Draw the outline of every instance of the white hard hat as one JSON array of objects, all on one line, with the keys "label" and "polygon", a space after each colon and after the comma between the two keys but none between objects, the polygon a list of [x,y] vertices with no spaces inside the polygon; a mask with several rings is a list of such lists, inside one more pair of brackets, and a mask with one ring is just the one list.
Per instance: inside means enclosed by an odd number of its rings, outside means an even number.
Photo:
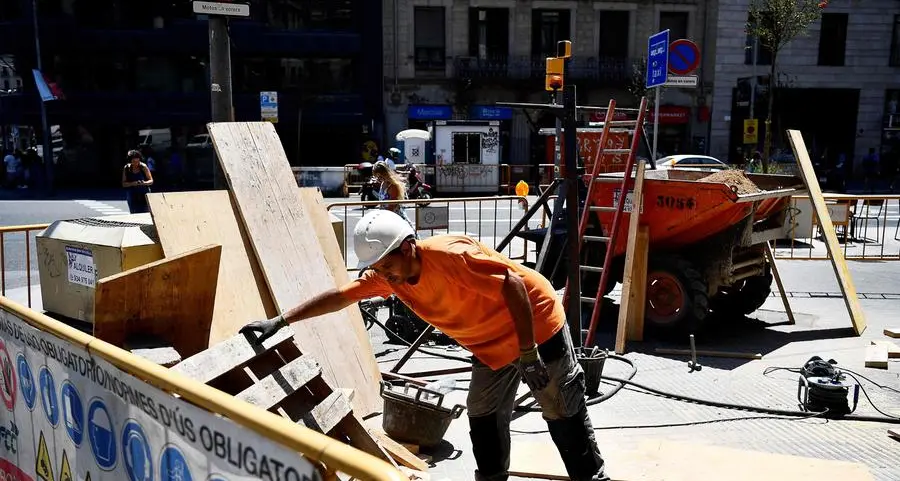
[{"label": "white hard hat", "polygon": [[396,154],[400,154],[400,150],[398,148],[394,147],[393,147],[389,149],[389,152],[392,153]]},{"label": "white hard hat", "polygon": [[398,215],[390,211],[378,209],[370,212],[361,218],[354,228],[354,249],[358,259],[358,268],[362,269],[375,263],[400,246],[403,241],[414,235],[414,231],[408,222]]}]

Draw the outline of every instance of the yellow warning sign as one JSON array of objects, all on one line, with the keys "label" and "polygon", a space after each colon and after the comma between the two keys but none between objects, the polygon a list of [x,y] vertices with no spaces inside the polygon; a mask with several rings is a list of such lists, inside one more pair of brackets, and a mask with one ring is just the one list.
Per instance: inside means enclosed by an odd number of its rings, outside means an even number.
[{"label": "yellow warning sign", "polygon": [[758,119],[745,119],[743,126],[743,144],[758,144]]},{"label": "yellow warning sign", "polygon": [[62,460],[60,468],[60,481],[73,481],[70,465],[67,456],[65,449],[63,452]]},{"label": "yellow warning sign", "polygon": [[41,430],[39,437],[39,444],[36,459],[36,465],[35,469],[38,479],[45,481],[55,481],[53,474],[52,466],[48,449],[43,432]]}]

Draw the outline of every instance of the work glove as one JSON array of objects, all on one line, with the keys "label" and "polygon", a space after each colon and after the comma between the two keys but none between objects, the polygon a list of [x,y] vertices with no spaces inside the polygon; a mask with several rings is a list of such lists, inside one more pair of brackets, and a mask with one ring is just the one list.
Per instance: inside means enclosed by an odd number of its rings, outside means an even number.
[{"label": "work glove", "polygon": [[279,315],[270,319],[252,322],[241,328],[239,332],[246,335],[252,332],[254,333],[258,333],[256,340],[257,343],[261,344],[287,325],[283,315]]},{"label": "work glove", "polygon": [[542,390],[549,384],[549,375],[545,366],[539,355],[536,345],[531,348],[520,352],[520,372],[530,390],[534,392]]}]

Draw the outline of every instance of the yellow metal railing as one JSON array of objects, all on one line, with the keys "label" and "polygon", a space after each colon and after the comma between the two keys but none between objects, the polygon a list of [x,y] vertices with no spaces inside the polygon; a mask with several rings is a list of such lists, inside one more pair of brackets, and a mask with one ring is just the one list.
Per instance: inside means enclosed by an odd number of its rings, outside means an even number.
[{"label": "yellow metal railing", "polygon": [[7,235],[18,234],[24,235],[25,253],[25,270],[27,293],[27,306],[32,307],[32,291],[31,262],[31,245],[32,239],[31,232],[46,229],[50,224],[34,224],[32,225],[4,226],[0,226],[0,295],[5,296],[7,289],[6,285],[7,277],[6,260],[7,262],[5,246],[6,246]]},{"label": "yellow metal railing", "polygon": [[169,370],[150,361],[141,358],[10,300],[0,296],[0,308],[18,317],[35,328],[83,348],[128,373],[158,388],[180,397],[213,413],[221,415],[264,437],[302,454],[311,462],[324,464],[329,471],[338,471],[361,480],[384,481],[400,481],[409,479],[388,463],[332,438],[296,424],[278,415],[254,406],[216,389]]}]

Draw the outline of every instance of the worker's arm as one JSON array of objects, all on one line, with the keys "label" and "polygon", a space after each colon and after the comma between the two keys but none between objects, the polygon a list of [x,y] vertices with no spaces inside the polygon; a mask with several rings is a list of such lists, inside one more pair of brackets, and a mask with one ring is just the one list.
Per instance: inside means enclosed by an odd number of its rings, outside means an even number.
[{"label": "worker's arm", "polygon": [[261,343],[289,324],[299,321],[338,311],[360,300],[381,295],[388,291],[385,282],[371,272],[367,272],[359,279],[352,281],[338,289],[332,289],[318,295],[283,313],[270,319],[249,323],[239,331],[245,334],[251,332],[257,333],[256,342]]},{"label": "worker's arm", "polygon": [[127,167],[125,168],[124,169],[123,167],[121,180],[123,189],[124,188],[130,187],[133,185],[132,183],[127,181],[126,171]]},{"label": "worker's arm", "polygon": [[332,289],[313,297],[313,298],[287,311],[283,314],[284,322],[288,324],[307,319],[338,311],[352,304],[354,301],[346,296],[341,290],[336,289]]},{"label": "worker's arm", "polygon": [[533,314],[531,304],[527,294],[527,290],[523,279],[508,268],[506,274],[502,290],[502,295],[512,316],[518,338],[519,347],[520,351],[527,351],[535,346],[533,323]]}]

